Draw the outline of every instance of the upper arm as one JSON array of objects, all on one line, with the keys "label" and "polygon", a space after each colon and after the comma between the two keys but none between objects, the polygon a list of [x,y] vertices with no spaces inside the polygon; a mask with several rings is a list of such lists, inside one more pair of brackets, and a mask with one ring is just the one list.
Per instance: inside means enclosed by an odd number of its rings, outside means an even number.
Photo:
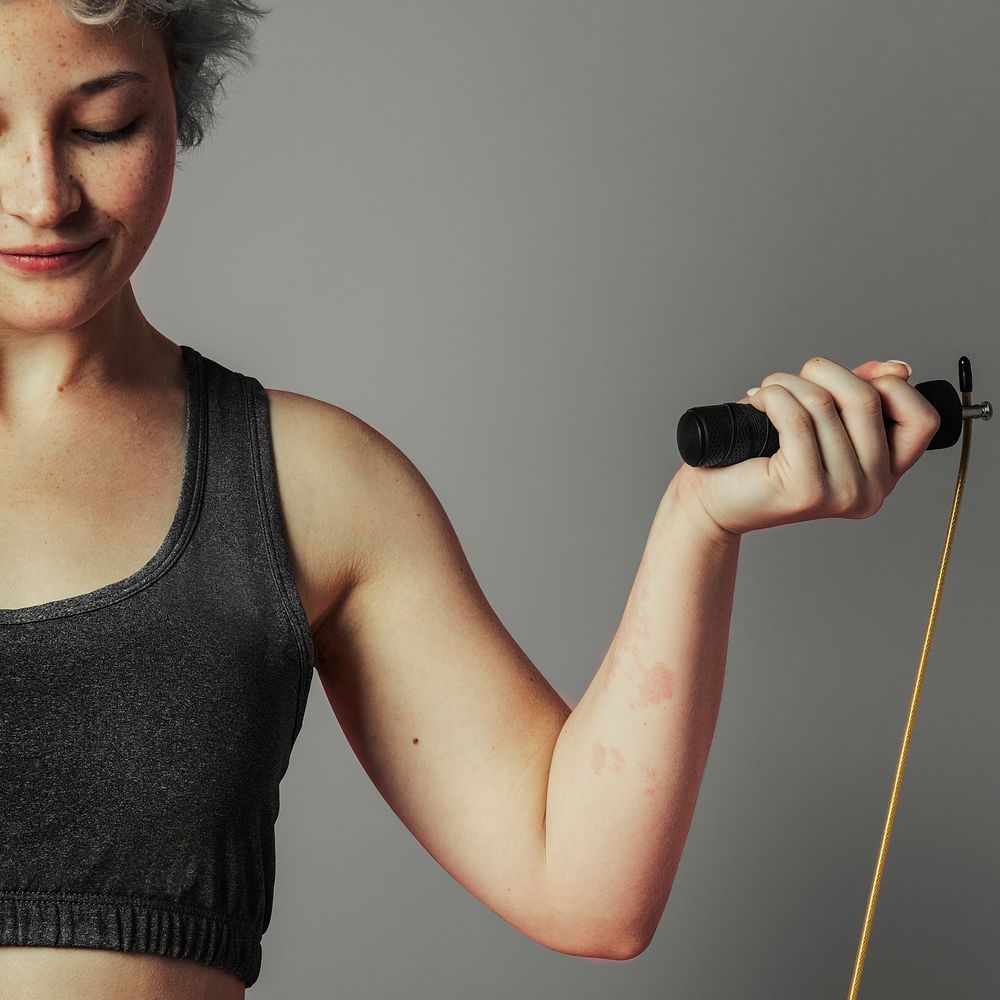
[{"label": "upper arm", "polygon": [[335,715],[360,762],[387,804],[434,859],[474,896],[527,936],[558,951],[566,941],[545,891],[544,820],[549,765],[556,740],[570,710],[512,638],[482,593],[444,508],[420,472],[397,447],[359,418],[349,416],[346,453],[354,494],[357,575],[342,600],[332,607],[317,632],[317,669]]}]

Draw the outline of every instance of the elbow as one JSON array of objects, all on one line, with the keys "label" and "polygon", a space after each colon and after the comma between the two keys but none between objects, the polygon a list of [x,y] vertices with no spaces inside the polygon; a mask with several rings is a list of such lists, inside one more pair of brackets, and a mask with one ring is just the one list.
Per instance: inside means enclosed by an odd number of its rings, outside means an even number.
[{"label": "elbow", "polygon": [[655,914],[635,900],[628,910],[607,903],[595,909],[591,901],[581,903],[579,897],[568,897],[563,895],[553,904],[551,895],[544,912],[536,913],[530,935],[536,942],[553,951],[572,956],[612,961],[626,961],[636,958],[646,950],[651,942],[662,913],[662,908]]},{"label": "elbow", "polygon": [[571,940],[561,939],[558,944],[548,940],[538,941],[549,949],[566,955],[611,961],[627,961],[635,958],[644,952],[651,942],[651,936],[643,932],[638,934],[609,936],[605,935],[599,941],[592,938],[585,940],[577,938]]},{"label": "elbow", "polygon": [[612,960],[624,961],[636,958],[646,950],[651,942],[651,936],[644,933],[625,939],[612,954],[601,956]]}]

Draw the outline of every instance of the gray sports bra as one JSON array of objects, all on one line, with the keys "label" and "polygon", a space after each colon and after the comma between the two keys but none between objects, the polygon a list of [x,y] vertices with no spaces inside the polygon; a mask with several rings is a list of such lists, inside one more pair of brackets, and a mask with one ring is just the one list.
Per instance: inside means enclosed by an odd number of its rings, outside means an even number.
[{"label": "gray sports bra", "polygon": [[261,967],[261,938],[270,921],[275,873],[274,825],[279,809],[279,785],[301,726],[314,665],[311,633],[291,568],[277,491],[267,397],[259,380],[234,372],[183,345],[187,390],[186,454],[179,502],[168,534],[151,560],[128,578],[86,594],[23,609],[0,609],[0,946],[90,947],[186,958],[230,970],[252,987]]}]

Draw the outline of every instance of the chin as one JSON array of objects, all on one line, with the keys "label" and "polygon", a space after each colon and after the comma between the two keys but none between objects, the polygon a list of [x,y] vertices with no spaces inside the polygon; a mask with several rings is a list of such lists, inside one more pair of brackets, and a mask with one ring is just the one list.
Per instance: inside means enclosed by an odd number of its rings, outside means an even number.
[{"label": "chin", "polygon": [[0,330],[9,328],[38,333],[61,332],[75,330],[94,318],[104,305],[104,302],[70,302],[61,307],[55,306],[49,301],[39,301],[38,308],[31,308],[31,301],[23,301],[28,297],[20,296],[19,308],[9,310],[5,308],[0,294]]}]

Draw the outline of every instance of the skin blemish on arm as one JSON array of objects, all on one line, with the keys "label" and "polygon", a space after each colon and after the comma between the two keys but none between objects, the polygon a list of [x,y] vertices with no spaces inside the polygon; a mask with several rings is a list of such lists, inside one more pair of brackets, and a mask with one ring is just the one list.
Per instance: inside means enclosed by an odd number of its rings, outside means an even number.
[{"label": "skin blemish on arm", "polygon": [[664,661],[656,661],[648,671],[642,681],[640,688],[642,699],[641,706],[646,707],[670,699],[673,695],[673,672]]},{"label": "skin blemish on arm", "polygon": [[608,688],[617,674],[628,668],[626,676],[632,676],[643,658],[643,646],[650,642],[653,610],[650,606],[649,588],[645,581],[646,569],[640,566],[639,575],[627,602],[619,628],[613,640],[608,661],[608,669],[604,672],[603,683],[604,690]]},{"label": "skin blemish on arm", "polygon": [[658,772],[658,769],[654,768],[645,769],[645,775],[648,780],[654,783],[644,789],[645,795],[650,798],[655,797],[657,789],[655,783]]},{"label": "skin blemish on arm", "polygon": [[415,737],[412,739],[412,743],[415,745],[417,745],[419,743],[419,739]]},{"label": "skin blemish on arm", "polygon": [[605,765],[606,749],[601,743],[595,742],[592,747],[591,766],[595,774],[600,775],[603,771]]},{"label": "skin blemish on arm", "polygon": [[615,773],[622,773],[624,765],[624,757],[614,746],[606,746],[598,741],[592,745],[591,766],[595,774],[601,775],[605,768],[610,767]]}]

